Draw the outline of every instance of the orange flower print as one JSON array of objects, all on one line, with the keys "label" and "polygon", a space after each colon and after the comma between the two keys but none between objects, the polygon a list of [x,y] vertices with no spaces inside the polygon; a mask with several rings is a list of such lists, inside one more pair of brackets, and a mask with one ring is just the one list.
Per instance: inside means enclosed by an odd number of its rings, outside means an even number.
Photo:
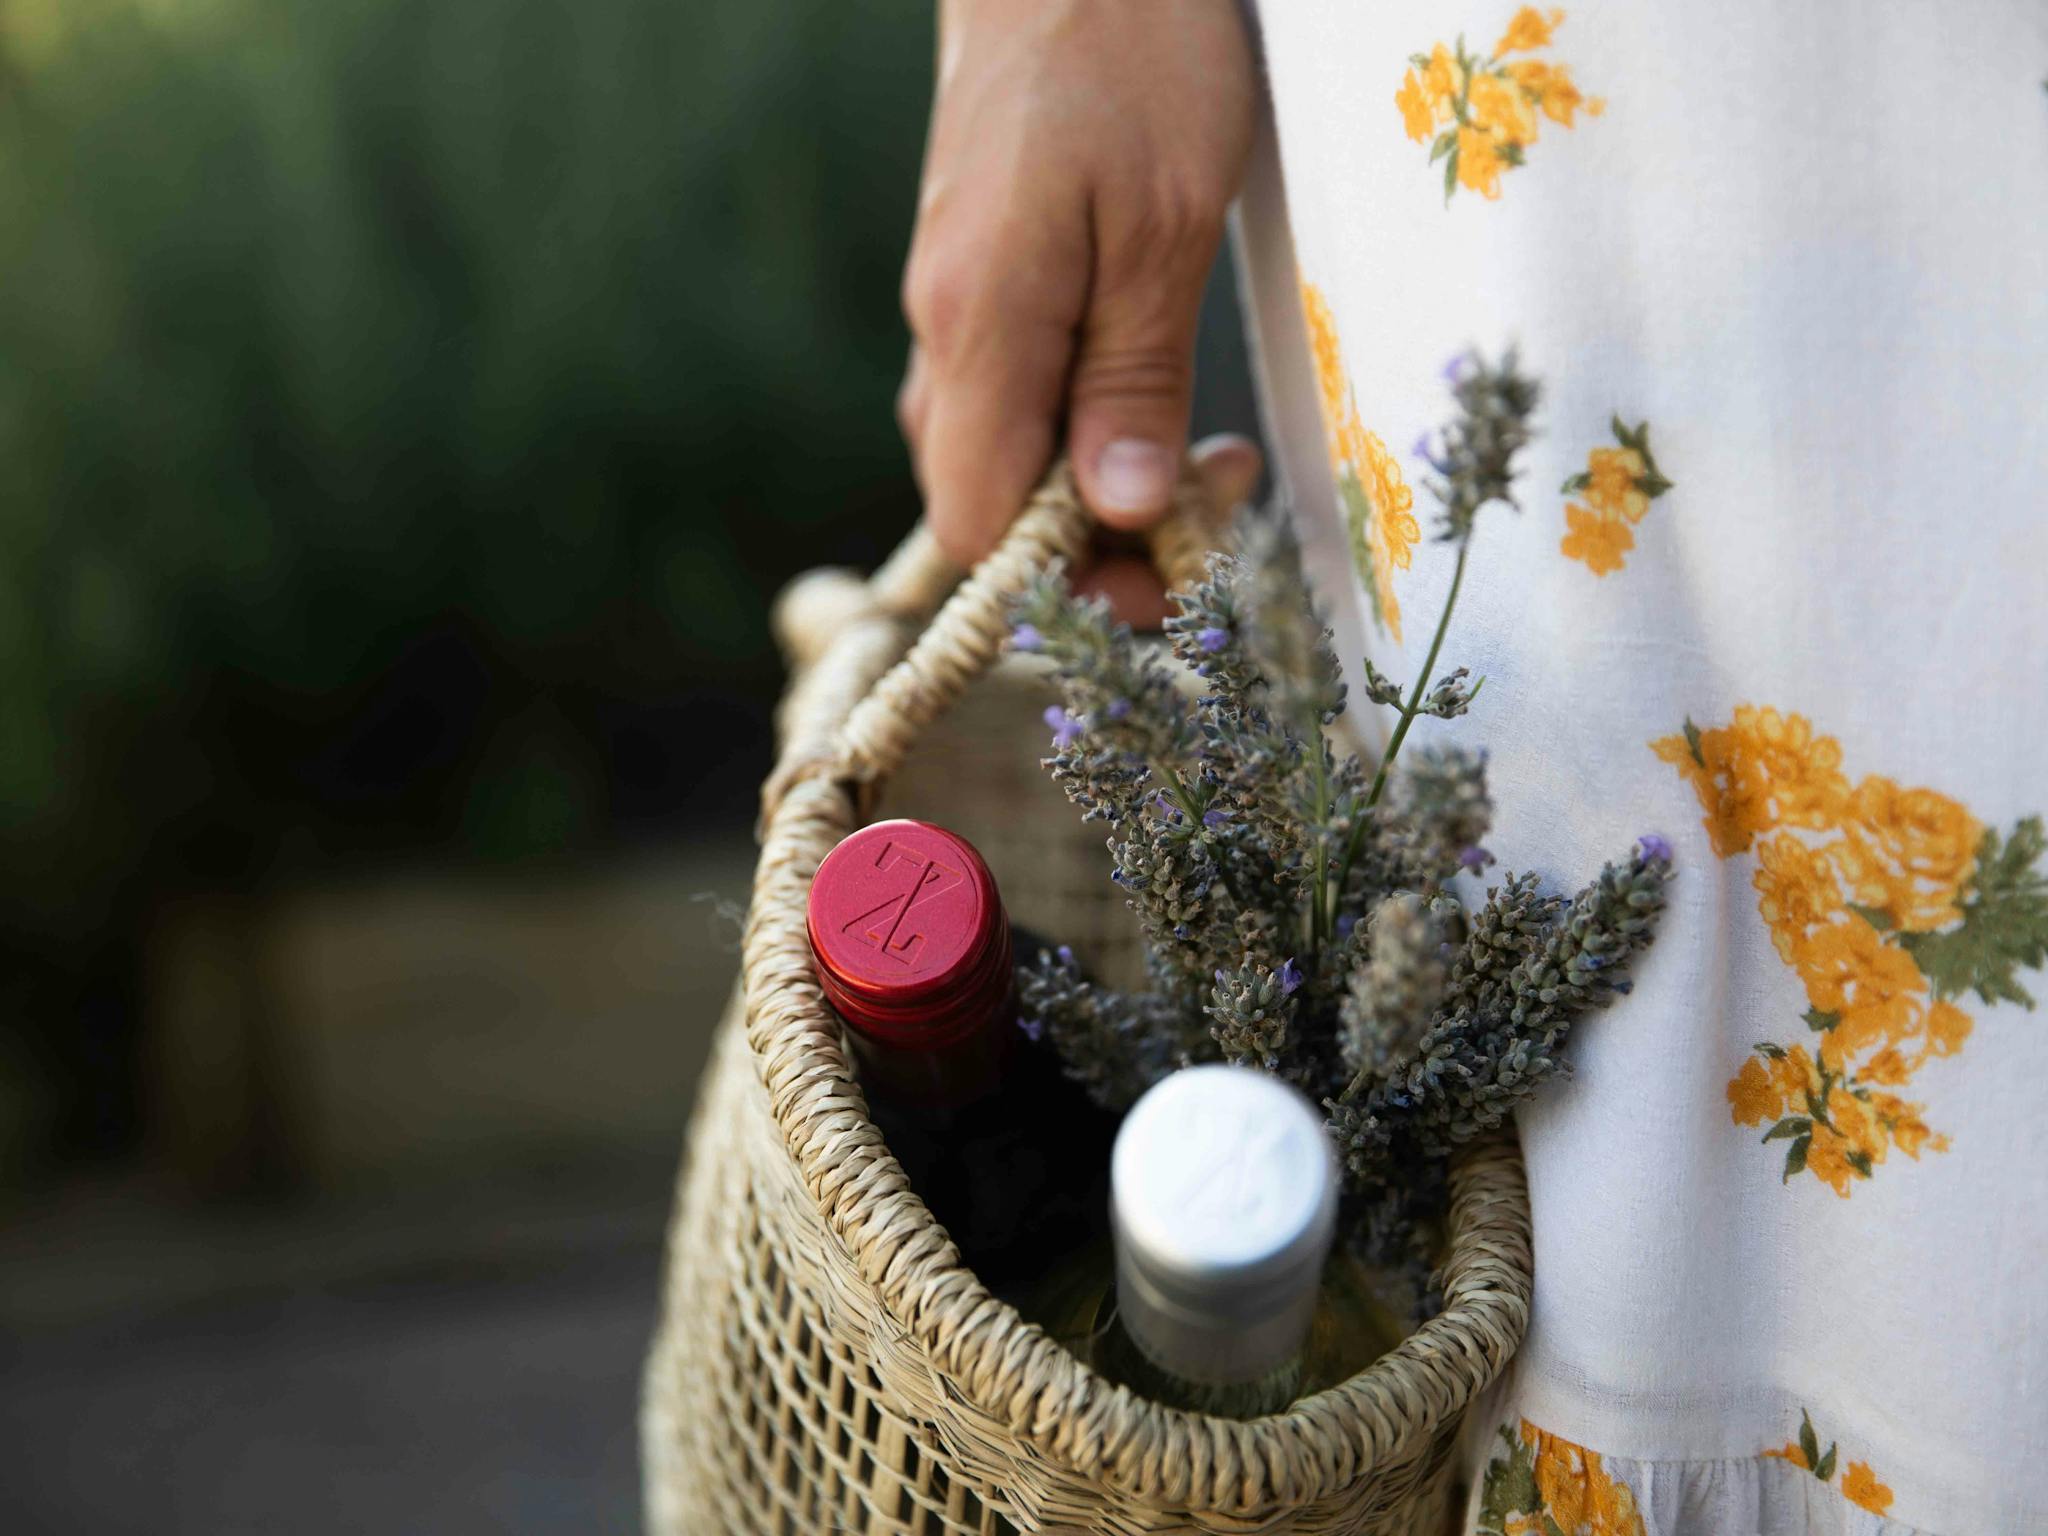
[{"label": "orange flower print", "polygon": [[1518,83],[1506,75],[1482,74],[1473,79],[1468,95],[1469,110],[1478,131],[1503,146],[1519,149],[1534,141],[1539,130],[1538,106]]},{"label": "orange flower print", "polygon": [[1431,97],[1412,67],[1406,74],[1395,98],[1408,136],[1412,141],[1423,142],[1429,138],[1435,125],[1435,116]]},{"label": "orange flower print", "polygon": [[1841,919],[1813,932],[1796,946],[1794,964],[1803,982],[1812,1011],[1826,1019],[1821,1051],[1824,1064],[1838,1068],[1843,1057],[1869,1046],[1900,1044],[1923,1021],[1917,998],[1928,986],[1911,955],[1885,939],[1867,920],[1850,913]]},{"label": "orange flower print", "polygon": [[1800,1470],[1811,1474],[1823,1484],[1833,1484],[1846,1500],[1870,1512],[1882,1515],[1889,1510],[1894,1497],[1891,1489],[1877,1479],[1868,1463],[1850,1461],[1836,1484],[1837,1444],[1832,1443],[1822,1452],[1809,1414],[1803,1409],[1799,1438],[1779,1449],[1762,1452],[1763,1458],[1784,1460]]},{"label": "orange flower print", "polygon": [[1688,720],[1684,734],[1653,741],[1652,750],[1683,773],[1699,798],[1716,855],[1725,858],[1748,850],[1757,834],[1782,826],[1817,828],[1835,825],[1848,796],[1847,782],[1840,770],[1841,752],[1833,738],[1815,736],[1805,717],[1742,705],[1727,728],[1701,731]]},{"label": "orange flower print", "polygon": [[1529,51],[1549,46],[1555,29],[1564,21],[1565,12],[1558,8],[1544,14],[1533,7],[1523,7],[1515,15],[1495,47],[1496,57],[1513,52]]},{"label": "orange flower print", "polygon": [[1962,883],[1972,867],[1983,829],[1961,804],[1928,788],[1903,789],[1890,779],[1872,775],[1859,782],[1852,797],[1842,839],[1827,849],[1855,903],[1880,913],[1891,927],[1920,933],[1945,927],[1961,916],[1958,900]]},{"label": "orange flower print", "polygon": [[1560,552],[1585,564],[1600,577],[1622,567],[1624,554],[1635,544],[1630,528],[1643,520],[1651,502],[1671,489],[1673,483],[1660,471],[1650,450],[1648,422],[1629,428],[1616,413],[1610,424],[1619,447],[1596,447],[1589,452],[1586,469],[1567,478],[1561,488],[1566,495],[1579,494],[1584,500],[1566,505],[1567,530]]},{"label": "orange flower print", "polygon": [[1343,427],[1356,416],[1332,310],[1320,289],[1303,279],[1299,283],[1326,432],[1333,457],[1341,453]]},{"label": "orange flower print", "polygon": [[1783,832],[1756,844],[1759,865],[1752,882],[1759,895],[1759,910],[1770,927],[1774,945],[1786,964],[1795,964],[1795,951],[1808,932],[1843,910],[1843,898],[1828,862],[1793,833]]},{"label": "orange flower print", "polygon": [[1579,505],[1569,505],[1566,510],[1568,531],[1561,543],[1561,550],[1569,558],[1581,561],[1597,576],[1622,569],[1628,551],[1634,547],[1634,538],[1626,524]]},{"label": "orange flower print", "polygon": [[1589,103],[1573,81],[1567,67],[1534,60],[1520,60],[1505,65],[1506,73],[1536,104],[1545,116],[1567,128],[1575,126],[1576,113],[1583,108],[1596,116],[1604,104],[1596,102]]},{"label": "orange flower print", "polygon": [[1758,1042],[1724,1090],[1734,1125],[1765,1128],[1763,1142],[1785,1142],[1782,1183],[1806,1172],[1844,1199],[1897,1149],[1910,1161],[1950,1145],[1927,1125],[1924,1105],[1899,1095],[1929,1061],[1957,1056],[1976,1026],[1955,999],[1972,990],[1987,1002],[2033,1004],[2016,973],[2048,964],[2048,880],[2037,867],[2048,853],[2048,834],[2039,817],[2024,818],[2003,838],[1949,797],[1872,775],[1850,789],[1839,743],[1796,714],[1744,704],[1725,727],[1701,729],[1688,719],[1681,734],[1652,740],[1648,746],[1693,788],[1714,853],[1723,860],[1755,850],[1758,908],[1777,953],[1803,984],[1811,1045]]},{"label": "orange flower print", "polygon": [[1493,138],[1482,129],[1463,125],[1457,131],[1451,166],[1456,174],[1457,184],[1491,199],[1499,197],[1501,172],[1509,162],[1504,157]]},{"label": "orange flower print", "polygon": [[1460,186],[1492,201],[1500,197],[1503,172],[1524,164],[1526,148],[1538,139],[1542,117],[1571,129],[1580,110],[1595,117],[1605,109],[1603,100],[1583,96],[1564,66],[1536,58],[1508,58],[1549,47],[1565,12],[1524,7],[1516,12],[1489,57],[1468,53],[1462,37],[1452,49],[1438,41],[1428,54],[1413,54],[1393,99],[1409,140],[1431,143],[1430,162],[1444,161],[1443,181],[1446,204]]},{"label": "orange flower print", "polygon": [[1376,621],[1395,641],[1401,640],[1401,613],[1393,582],[1394,571],[1409,569],[1421,529],[1412,511],[1413,493],[1380,436],[1367,430],[1359,416],[1345,369],[1333,312],[1323,292],[1303,278],[1300,285],[1328,441],[1356,567],[1369,592]]},{"label": "orange flower print", "polygon": [[1606,1470],[1601,1456],[1544,1431],[1521,1419],[1519,1438],[1503,1426],[1499,1432],[1504,1448],[1495,1454],[1484,1475],[1477,1530],[1490,1536],[1551,1536],[1559,1531],[1577,1536],[1641,1536],[1645,1529],[1632,1488]]},{"label": "orange flower print", "polygon": [[1954,999],[1966,992],[2032,1006],[2016,972],[2048,963],[2048,883],[2037,867],[2048,847],[2040,817],[2025,818],[2003,839],[1949,797],[1870,776],[1850,790],[1839,745],[1800,716],[1745,704],[1726,727],[1701,730],[1688,720],[1682,734],[1649,743],[1694,788],[1717,857],[1756,850],[1759,909],[1777,952],[1803,983],[1814,1048],[1760,1041],[1725,1088],[1732,1121],[1785,1144],[1782,1182],[1806,1172],[1844,1199],[1896,1150],[1912,1161],[1950,1145],[1927,1125],[1924,1105],[1899,1095],[1928,1061],[1958,1055],[1975,1024]]},{"label": "orange flower print", "polygon": [[1882,1515],[1888,1511],[1893,1501],[1893,1491],[1877,1479],[1867,1463],[1852,1462],[1847,1465],[1840,1484],[1840,1490],[1850,1502],[1872,1513]]},{"label": "orange flower print", "polygon": [[1755,1126],[1768,1119],[1775,1120],[1787,1106],[1784,1095],[1773,1074],[1759,1058],[1753,1056],[1744,1062],[1736,1077],[1727,1084],[1726,1096],[1732,1108],[1734,1119],[1738,1125]]}]

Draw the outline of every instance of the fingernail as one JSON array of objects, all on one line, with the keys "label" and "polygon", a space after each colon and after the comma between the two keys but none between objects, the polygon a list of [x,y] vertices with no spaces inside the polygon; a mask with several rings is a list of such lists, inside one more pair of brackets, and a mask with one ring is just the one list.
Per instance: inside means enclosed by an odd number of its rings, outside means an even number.
[{"label": "fingernail", "polygon": [[1100,511],[1131,513],[1151,512],[1163,509],[1172,494],[1175,467],[1171,454],[1158,444],[1134,439],[1120,439],[1107,444],[1096,461],[1095,489]]}]

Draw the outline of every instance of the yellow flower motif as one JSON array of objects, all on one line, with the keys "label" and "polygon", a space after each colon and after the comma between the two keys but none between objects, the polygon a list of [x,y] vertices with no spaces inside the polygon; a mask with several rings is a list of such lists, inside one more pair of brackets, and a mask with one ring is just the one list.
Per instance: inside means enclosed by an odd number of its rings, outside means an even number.
[{"label": "yellow flower motif", "polygon": [[1438,121],[1445,121],[1453,114],[1455,100],[1462,94],[1466,73],[1442,42],[1435,44],[1424,71],[1423,83]]},{"label": "yellow flower motif", "polygon": [[1773,824],[1823,830],[1836,824],[1847,796],[1847,782],[1841,771],[1842,750],[1834,738],[1814,736],[1810,722],[1796,713],[1781,715],[1776,709],[1741,706],[1736,709],[1732,726],[1734,752],[1753,763],[1769,797],[1768,813]]},{"label": "yellow flower motif", "polygon": [[1808,932],[1843,910],[1843,897],[1828,864],[1792,833],[1781,833],[1756,845],[1759,865],[1752,882],[1759,895],[1759,909],[1771,930],[1774,946],[1787,964],[1796,964],[1795,948]]},{"label": "yellow flower motif", "polygon": [[1757,833],[1771,827],[1764,787],[1753,763],[1736,753],[1737,739],[1731,731],[1720,729],[1697,733],[1696,744],[1681,734],[1652,741],[1655,754],[1678,769],[1693,789],[1705,813],[1703,819],[1714,853],[1723,859],[1748,850]]},{"label": "yellow flower motif", "polygon": [[1848,804],[1843,838],[1826,849],[1856,904],[1885,912],[1897,928],[1916,932],[1933,931],[1961,918],[1958,897],[1973,869],[1983,828],[1959,802],[1926,788],[1904,789],[1888,778],[1873,775],[1859,782]]},{"label": "yellow flower motif", "polygon": [[1869,1465],[1861,1462],[1849,1462],[1840,1482],[1840,1491],[1849,1501],[1872,1513],[1882,1515],[1888,1511],[1894,1499],[1893,1491],[1877,1479]]},{"label": "yellow flower motif", "polygon": [[1815,1121],[1812,1128],[1810,1144],[1805,1155],[1805,1168],[1842,1198],[1849,1198],[1850,1180],[1858,1176],[1848,1160],[1849,1144],[1824,1122]]},{"label": "yellow flower motif", "polygon": [[1689,782],[1706,813],[1703,822],[1719,858],[1755,849],[1757,905],[1777,951],[1803,982],[1814,1046],[1761,1044],[1724,1087],[1737,1126],[1772,1125],[1765,1141],[1784,1141],[1785,1178],[1804,1170],[1844,1198],[1896,1149],[1910,1159],[1949,1149],[1950,1139],[1928,1127],[1924,1105],[1900,1095],[1928,1061],[1961,1053],[1975,1022],[1955,1001],[1971,984],[1943,951],[1927,948],[1913,935],[1934,932],[1956,947],[2004,942],[1993,928],[1971,929],[1993,898],[1980,892],[1965,905],[1988,834],[1964,806],[1946,795],[1871,775],[1849,789],[1838,741],[1816,733],[1805,717],[1744,704],[1727,725],[1653,740],[1649,747]]},{"label": "yellow flower motif", "polygon": [[[1579,493],[1585,501],[1565,508],[1569,531],[1561,550],[1569,557],[1583,560],[1598,576],[1621,567],[1623,554],[1634,545],[1628,528],[1642,520],[1651,502],[1672,488],[1672,482],[1661,474],[1650,451],[1648,421],[1630,427],[1616,414],[1611,423],[1618,445],[1592,448],[1584,470],[1565,479],[1561,488],[1566,493]],[[1594,520],[1613,526],[1600,528]]]},{"label": "yellow flower motif", "polygon": [[1840,1070],[1849,1058],[1873,1045],[1896,1044],[1911,1037],[1920,1021],[1918,996],[1926,991],[1926,981],[1910,954],[1886,941],[1865,919],[1850,913],[1808,935],[1797,944],[1795,964],[1813,1008],[1839,1019],[1822,1037],[1821,1060],[1831,1070]]},{"label": "yellow flower motif", "polygon": [[1580,1536],[1641,1536],[1643,1524],[1631,1490],[1605,1470],[1600,1456],[1554,1435],[1546,1434],[1524,1419],[1521,1428],[1523,1439],[1534,1451],[1536,1486],[1544,1507],[1537,1517],[1508,1527],[1511,1532],[1525,1531],[1534,1536],[1556,1529]]},{"label": "yellow flower motif", "polygon": [[[1761,1452],[1763,1458],[1783,1460],[1825,1482],[1833,1477],[1838,1447],[1831,1441],[1824,1453],[1820,1449],[1820,1442],[1809,1415],[1803,1411],[1800,1439],[1775,1450]],[[1882,1514],[1888,1511],[1893,1499],[1892,1491],[1878,1480],[1866,1462],[1848,1462],[1839,1481],[1839,1491],[1848,1501],[1874,1513]]]},{"label": "yellow flower motif", "polygon": [[1606,105],[1602,98],[1585,98],[1572,79],[1567,67],[1534,60],[1518,60],[1505,65],[1506,73],[1533,99],[1543,113],[1554,121],[1568,128],[1575,127],[1575,114],[1582,108],[1590,116],[1600,116]]},{"label": "yellow flower motif", "polygon": [[1435,117],[1431,98],[1425,91],[1415,71],[1410,68],[1395,96],[1395,103],[1400,111],[1408,137],[1413,141],[1422,142],[1430,138],[1435,128]]},{"label": "yellow flower motif", "polygon": [[1410,568],[1421,528],[1412,511],[1413,493],[1381,438],[1363,427],[1347,376],[1333,311],[1322,291],[1303,277],[1300,290],[1330,452],[1346,499],[1347,525],[1360,575],[1371,582],[1377,614],[1393,640],[1401,640],[1400,607],[1393,588],[1393,570]]},{"label": "yellow flower motif", "polygon": [[1923,1105],[1909,1102],[1889,1093],[1876,1092],[1871,1094],[1868,1105],[1898,1148],[1910,1158],[1917,1160],[1923,1147],[1936,1151],[1945,1151],[1950,1143],[1947,1137],[1933,1135],[1922,1117]]},{"label": "yellow flower motif", "polygon": [[1567,531],[1560,543],[1560,550],[1566,557],[1581,561],[1598,577],[1623,568],[1625,554],[1634,547],[1634,538],[1627,525],[1620,519],[1574,503],[1566,506]]},{"label": "yellow flower motif", "polygon": [[1525,6],[1514,15],[1494,50],[1497,56],[1549,46],[1555,30],[1564,19],[1565,11],[1555,8],[1546,15],[1535,8]]},{"label": "yellow flower motif", "polygon": [[1354,412],[1344,430],[1341,457],[1364,493],[1372,513],[1370,536],[1364,540],[1365,564],[1369,566],[1379,613],[1393,639],[1401,640],[1401,618],[1399,604],[1393,588],[1393,570],[1410,568],[1421,527],[1412,512],[1413,497],[1397,462],[1378,435],[1365,429]]},{"label": "yellow flower motif", "polygon": [[[1462,37],[1454,49],[1438,41],[1426,55],[1414,54],[1393,98],[1407,138],[1416,143],[1431,142],[1430,163],[1449,155],[1444,169],[1446,201],[1459,186],[1493,199],[1499,197],[1502,172],[1523,163],[1523,151],[1537,140],[1542,117],[1571,129],[1580,110],[1597,116],[1604,104],[1584,96],[1563,65],[1531,58],[1508,58],[1548,47],[1565,12],[1524,7],[1515,14],[1491,56],[1468,53]],[[1448,141],[1438,137],[1439,130],[1454,129]]]},{"label": "yellow flower motif", "polygon": [[1603,448],[1593,449],[1589,455],[1587,472],[1589,480],[1584,493],[1589,503],[1599,510],[1624,517],[1632,524],[1639,522],[1647,511],[1650,497],[1637,485],[1648,469],[1643,456],[1633,448]]},{"label": "yellow flower motif", "polygon": [[1781,1085],[1762,1060],[1754,1056],[1745,1061],[1735,1078],[1727,1084],[1726,1093],[1734,1122],[1739,1125],[1756,1126],[1780,1116],[1786,1108],[1786,1100]]},{"label": "yellow flower motif", "polygon": [[1501,195],[1500,178],[1505,164],[1498,152],[1492,135],[1480,128],[1465,126],[1458,129],[1457,146],[1459,157],[1457,176],[1459,184],[1493,201]]},{"label": "yellow flower motif", "polygon": [[1840,747],[1832,738],[1815,737],[1803,716],[1743,705],[1731,726],[1697,733],[1698,753],[1683,735],[1652,741],[1652,750],[1679,769],[1693,787],[1706,814],[1704,821],[1717,856],[1725,858],[1748,850],[1756,835],[1779,826],[1828,827],[1847,800],[1847,784],[1840,771]]},{"label": "yellow flower motif", "polygon": [[1333,455],[1341,455],[1344,427],[1355,414],[1333,313],[1326,298],[1318,287],[1303,278],[1299,284],[1327,437]]},{"label": "yellow flower motif", "polygon": [[1862,1154],[1872,1165],[1883,1162],[1887,1149],[1886,1131],[1872,1106],[1838,1085],[1830,1090],[1826,1103],[1829,1121],[1850,1149]]},{"label": "yellow flower motif", "polygon": [[1472,81],[1469,98],[1469,109],[1476,126],[1503,144],[1521,147],[1535,141],[1539,130],[1539,121],[1534,101],[1515,83],[1503,75],[1481,74]]},{"label": "yellow flower motif", "polygon": [[1953,1004],[1945,1000],[1935,1002],[1928,1010],[1923,1029],[1927,1053],[1944,1058],[1958,1053],[1973,1028],[1972,1018]]}]

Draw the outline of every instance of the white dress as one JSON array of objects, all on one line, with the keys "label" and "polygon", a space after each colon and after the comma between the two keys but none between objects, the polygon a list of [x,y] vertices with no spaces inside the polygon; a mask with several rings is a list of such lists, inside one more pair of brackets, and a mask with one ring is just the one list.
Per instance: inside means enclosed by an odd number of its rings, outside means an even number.
[{"label": "white dress", "polygon": [[1318,571],[1357,573],[1327,594],[1345,653],[1412,680],[1451,575],[1412,444],[1450,409],[1440,369],[1461,348],[1517,346],[1545,393],[1517,513],[1485,510],[1444,658],[1488,679],[1471,716],[1417,726],[1490,749],[1498,860],[1572,888],[1652,831],[1675,845],[1673,901],[1632,996],[1579,1030],[1575,1071],[1521,1117],[1536,1228],[1536,1308],[1525,1348],[1473,1426],[1468,1529],[1506,1533],[2048,1532],[2048,1018],[2048,865],[2040,835],[2048,785],[2048,0],[1581,3],[1565,15],[1486,0],[1262,0],[1258,10],[1274,115],[1238,219],[1276,465]]}]

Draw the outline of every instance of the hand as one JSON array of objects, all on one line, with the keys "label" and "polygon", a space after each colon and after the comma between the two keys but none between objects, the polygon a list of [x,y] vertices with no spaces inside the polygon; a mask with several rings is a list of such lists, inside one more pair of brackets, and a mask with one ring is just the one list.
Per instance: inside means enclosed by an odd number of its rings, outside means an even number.
[{"label": "hand", "polygon": [[[1077,595],[1107,597],[1115,616],[1139,630],[1159,629],[1169,613],[1164,584],[1139,535],[1110,532],[1099,536],[1094,558],[1075,574],[1072,585]],[[1262,455],[1250,440],[1234,434],[1218,434],[1193,446],[1191,457],[1209,501],[1219,514],[1231,512],[1251,498],[1262,470]]]},{"label": "hand", "polygon": [[1168,507],[1185,442],[1199,301],[1250,149],[1256,80],[1237,0],[942,0],[937,88],[917,223],[904,280],[904,306],[915,340],[897,408],[938,541],[953,559],[968,565],[990,550],[1050,461],[1063,428],[1084,501],[1109,529],[1140,529]]}]

